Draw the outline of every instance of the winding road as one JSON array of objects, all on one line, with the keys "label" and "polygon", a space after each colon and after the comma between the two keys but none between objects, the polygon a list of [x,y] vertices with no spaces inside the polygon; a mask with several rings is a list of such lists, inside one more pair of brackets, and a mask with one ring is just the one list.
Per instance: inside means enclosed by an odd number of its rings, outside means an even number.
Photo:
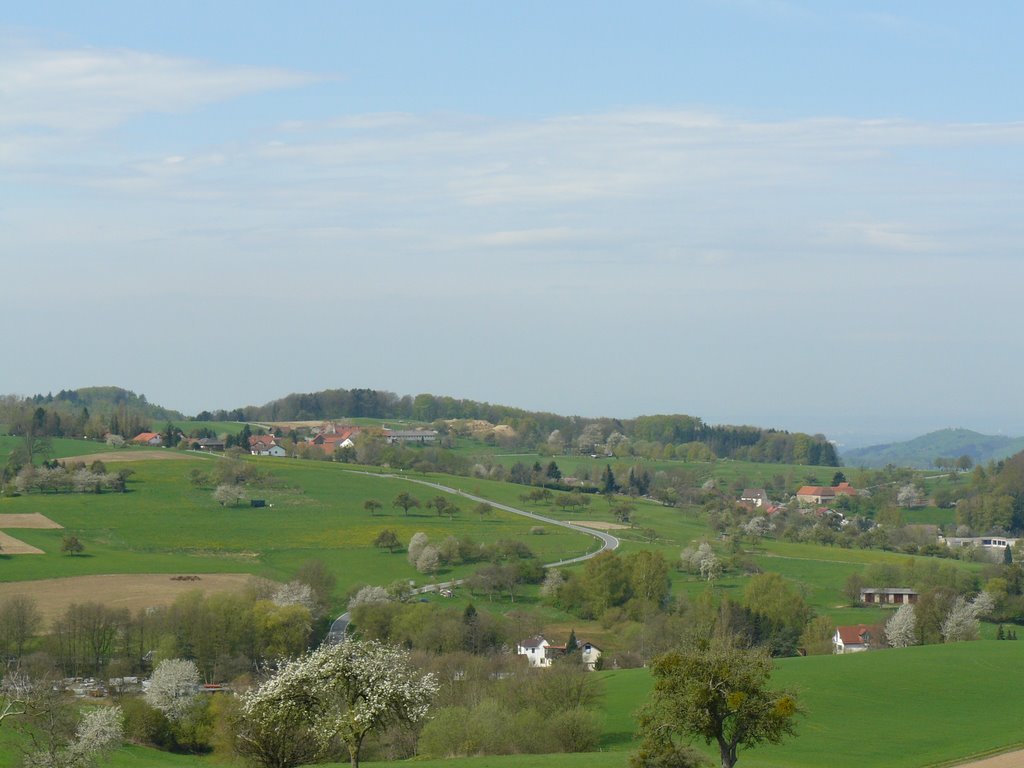
[{"label": "winding road", "polygon": [[[384,474],[354,470],[346,470],[352,473],[368,476],[403,480],[462,497],[471,501],[488,504],[492,507],[544,523],[561,527],[596,538],[601,542],[601,546],[593,552],[580,556],[545,564],[545,568],[558,567],[585,561],[594,557],[604,551],[617,549],[620,543],[618,538],[606,532],[588,528],[572,523],[548,517],[500,503],[438,483],[391,473]],[[336,644],[342,640],[350,622],[350,615],[347,611],[336,618],[324,640],[325,644]],[[413,590],[412,594],[420,594],[462,584],[462,579],[427,585]]]}]

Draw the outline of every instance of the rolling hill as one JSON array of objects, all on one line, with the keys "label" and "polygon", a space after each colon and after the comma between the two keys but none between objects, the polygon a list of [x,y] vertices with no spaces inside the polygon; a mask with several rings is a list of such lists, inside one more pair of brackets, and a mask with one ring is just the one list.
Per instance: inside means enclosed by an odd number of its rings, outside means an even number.
[{"label": "rolling hill", "polygon": [[844,452],[841,457],[845,466],[883,467],[889,464],[918,468],[932,468],[936,458],[968,456],[977,464],[1005,458],[1024,450],[1024,437],[1015,438],[999,435],[986,435],[963,428],[950,428],[932,432],[908,441],[876,445]]}]

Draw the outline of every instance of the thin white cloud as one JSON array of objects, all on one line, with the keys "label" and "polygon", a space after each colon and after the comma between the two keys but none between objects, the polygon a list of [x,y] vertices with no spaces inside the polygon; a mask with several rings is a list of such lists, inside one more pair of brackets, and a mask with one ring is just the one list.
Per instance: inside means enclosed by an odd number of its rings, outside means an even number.
[{"label": "thin white cloud", "polygon": [[0,48],[0,161],[14,162],[36,157],[62,140],[80,139],[116,126],[136,116],[151,113],[180,113],[250,93],[300,86],[322,79],[310,74],[266,67],[224,66],[208,62],[125,49],[46,49],[24,43],[9,43]]}]

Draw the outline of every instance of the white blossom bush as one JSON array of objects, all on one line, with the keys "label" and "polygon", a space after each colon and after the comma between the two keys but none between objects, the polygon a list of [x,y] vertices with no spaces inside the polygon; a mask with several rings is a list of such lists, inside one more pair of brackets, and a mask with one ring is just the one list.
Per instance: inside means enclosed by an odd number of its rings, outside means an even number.
[{"label": "white blossom bush", "polygon": [[906,603],[900,607],[892,617],[886,622],[884,631],[886,640],[890,647],[899,648],[906,647],[917,644],[917,628],[916,611],[912,604]]},{"label": "white blossom bush", "polygon": [[991,594],[983,591],[970,601],[961,596],[956,596],[940,630],[944,642],[958,642],[978,639],[980,635],[980,617],[991,614],[996,607],[995,600]]},{"label": "white blossom bush", "polygon": [[181,659],[166,659],[158,664],[154,671],[145,694],[145,700],[153,707],[163,712],[166,717],[173,722],[180,720],[188,711],[198,693],[200,678],[198,669],[193,661]]},{"label": "white blossom bush", "polygon": [[421,551],[416,560],[415,567],[419,572],[430,575],[436,573],[441,564],[441,560],[439,550],[432,545],[427,545]]},{"label": "white blossom bush", "polygon": [[347,608],[350,611],[361,605],[390,602],[394,599],[385,587],[378,586],[364,586],[350,599]]},{"label": "white blossom bush", "polygon": [[559,591],[566,580],[564,575],[560,570],[553,568],[546,569],[544,580],[540,588],[540,593],[543,597],[552,598],[557,597]]},{"label": "white blossom bush", "polygon": [[409,563],[415,567],[422,551],[429,543],[429,539],[426,533],[422,532],[417,532],[412,537],[407,547],[407,556]]},{"label": "white blossom bush", "polygon": [[275,605],[282,606],[298,605],[308,609],[312,615],[318,606],[311,587],[303,582],[293,580],[277,588],[270,599]]},{"label": "white blossom bush", "polygon": [[347,639],[340,644],[322,647],[295,661],[287,662],[280,672],[260,686],[242,695],[240,728],[237,738],[238,751],[267,768],[287,768],[319,758],[336,739],[347,745],[352,768],[358,768],[362,741],[370,733],[397,722],[416,723],[425,716],[438,687],[434,676],[421,674],[411,666],[405,650],[373,641],[365,642]]},{"label": "white blossom bush", "polygon": [[63,745],[54,744],[49,748],[27,753],[23,756],[21,765],[25,768],[94,768],[104,756],[123,742],[124,737],[122,712],[119,706],[92,708],[84,713],[77,726],[74,739]]}]

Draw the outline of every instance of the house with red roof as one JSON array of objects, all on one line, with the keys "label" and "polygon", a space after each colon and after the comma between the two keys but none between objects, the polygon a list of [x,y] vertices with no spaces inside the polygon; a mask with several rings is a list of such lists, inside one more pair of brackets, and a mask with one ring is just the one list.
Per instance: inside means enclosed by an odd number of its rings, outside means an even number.
[{"label": "house with red roof", "polygon": [[[516,654],[525,656],[530,667],[539,668],[547,668],[551,666],[555,659],[566,655],[568,649],[567,644],[559,645],[552,644],[539,634],[517,643]],[[580,654],[580,661],[587,670],[594,671],[603,652],[597,646],[589,642],[582,642],[577,645],[577,649]]]},{"label": "house with red roof", "polygon": [[325,452],[330,452],[339,448],[354,447],[354,439],[362,430],[358,427],[350,427],[337,427],[333,433],[322,432],[311,438],[310,443],[323,448]]},{"label": "house with red roof", "polygon": [[159,446],[163,444],[163,438],[159,433],[151,432],[142,432],[132,439],[130,443],[137,445]]},{"label": "house with red roof", "polygon": [[799,502],[818,505],[826,505],[832,502],[840,495],[857,496],[859,492],[847,482],[842,482],[836,486],[803,486],[797,492],[796,497]]},{"label": "house with red roof", "polygon": [[858,624],[858,625],[837,626],[833,639],[834,654],[846,654],[860,652],[882,647],[884,643],[884,631],[883,626]]},{"label": "house with red roof", "polygon": [[264,456],[276,456],[281,457],[287,455],[285,449],[277,443],[277,438],[273,435],[249,436],[249,447],[251,455]]}]

